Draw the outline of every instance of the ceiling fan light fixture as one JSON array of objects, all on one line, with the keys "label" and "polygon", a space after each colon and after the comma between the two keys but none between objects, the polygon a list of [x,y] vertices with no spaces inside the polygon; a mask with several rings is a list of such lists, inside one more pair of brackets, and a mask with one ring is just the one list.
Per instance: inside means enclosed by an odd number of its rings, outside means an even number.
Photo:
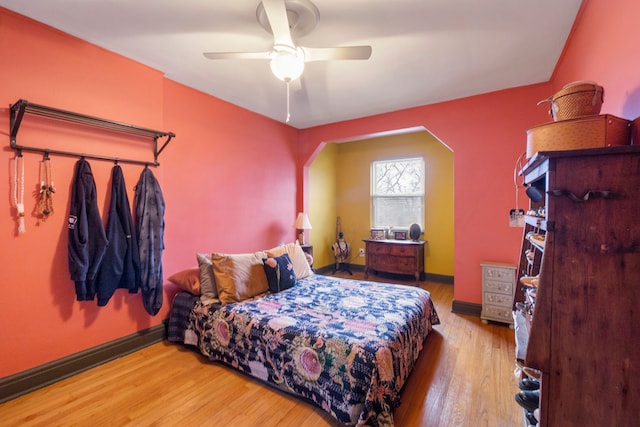
[{"label": "ceiling fan light fixture", "polygon": [[288,46],[281,46],[275,46],[270,63],[270,66],[273,74],[279,79],[286,82],[295,80],[303,74],[305,60],[303,51],[299,48],[295,48]]}]

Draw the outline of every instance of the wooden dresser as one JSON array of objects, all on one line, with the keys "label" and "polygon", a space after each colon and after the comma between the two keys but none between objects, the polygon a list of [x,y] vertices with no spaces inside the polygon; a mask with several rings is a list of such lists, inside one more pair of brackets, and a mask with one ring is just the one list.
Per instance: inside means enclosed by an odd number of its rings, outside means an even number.
[{"label": "wooden dresser", "polygon": [[421,280],[424,274],[424,248],[426,241],[396,240],[379,240],[365,239],[366,249],[366,256],[365,279],[366,280],[370,271],[413,275],[417,281]]}]

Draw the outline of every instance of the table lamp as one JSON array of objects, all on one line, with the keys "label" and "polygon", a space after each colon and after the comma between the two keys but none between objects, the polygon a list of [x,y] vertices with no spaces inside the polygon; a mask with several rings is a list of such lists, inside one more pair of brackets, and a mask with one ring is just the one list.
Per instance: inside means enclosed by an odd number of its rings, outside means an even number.
[{"label": "table lamp", "polygon": [[299,212],[297,217],[295,221],[294,226],[299,232],[298,238],[300,245],[304,245],[304,231],[312,228],[307,214],[303,212]]}]

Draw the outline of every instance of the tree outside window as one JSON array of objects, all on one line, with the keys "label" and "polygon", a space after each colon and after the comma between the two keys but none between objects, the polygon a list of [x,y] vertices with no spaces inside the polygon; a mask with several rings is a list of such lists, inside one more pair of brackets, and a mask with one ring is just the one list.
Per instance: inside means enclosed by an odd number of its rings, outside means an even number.
[{"label": "tree outside window", "polygon": [[372,162],[372,218],[372,228],[385,228],[390,227],[407,229],[411,224],[416,223],[420,225],[421,229],[424,229],[424,213],[425,163],[423,158],[409,158],[403,159],[376,161]]}]

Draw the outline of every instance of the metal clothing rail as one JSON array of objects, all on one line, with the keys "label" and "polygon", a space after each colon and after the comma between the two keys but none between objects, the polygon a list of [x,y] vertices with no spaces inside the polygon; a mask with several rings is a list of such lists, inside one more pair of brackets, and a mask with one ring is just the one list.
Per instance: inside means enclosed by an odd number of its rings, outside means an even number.
[{"label": "metal clothing rail", "polygon": [[[171,132],[164,132],[140,127],[68,111],[36,104],[20,99],[10,107],[10,142],[11,148],[16,150],[20,153],[24,151],[41,152],[46,154],[55,154],[68,156],[89,158],[150,166],[148,165],[159,166],[158,157],[175,135]],[[154,158],[153,162],[140,160],[106,156],[91,154],[19,145],[17,143],[17,134],[25,113],[87,126],[153,139],[153,152]],[[162,138],[167,138],[159,149],[158,141]]]}]

